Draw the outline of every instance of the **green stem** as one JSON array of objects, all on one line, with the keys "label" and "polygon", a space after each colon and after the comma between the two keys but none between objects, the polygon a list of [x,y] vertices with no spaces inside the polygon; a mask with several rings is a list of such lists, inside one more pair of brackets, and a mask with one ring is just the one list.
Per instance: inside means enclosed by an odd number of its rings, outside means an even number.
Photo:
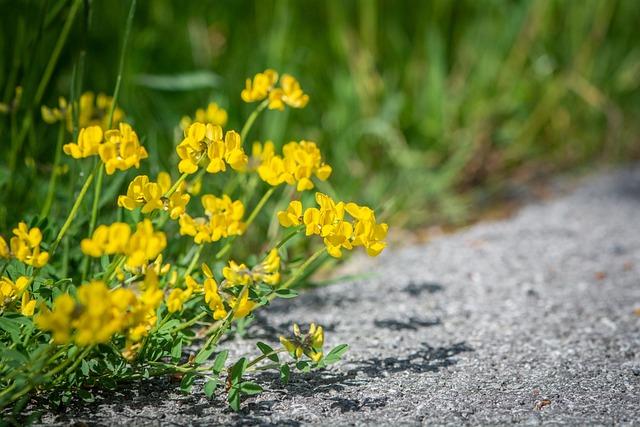
[{"label": "green stem", "polygon": [[188,321],[181,324],[177,326],[169,331],[169,335],[179,331],[187,328],[193,325],[203,318],[208,314],[205,310],[193,318]]},{"label": "green stem", "polygon": [[118,257],[114,259],[110,265],[107,270],[106,281],[110,282],[116,274],[119,267],[121,267],[124,262],[126,258],[124,255],[119,255]]},{"label": "green stem", "polygon": [[165,199],[171,196],[179,187],[182,182],[187,178],[189,174],[185,173],[184,172],[172,186],[164,195]]},{"label": "green stem", "polygon": [[242,144],[244,144],[246,138],[252,126],[259,115],[267,106],[269,102],[267,98],[257,106],[257,107],[250,115],[244,125],[240,133],[241,139]]},{"label": "green stem", "polygon": [[113,124],[113,117],[117,103],[122,79],[125,58],[135,11],[136,7],[136,0],[132,0],[131,3],[123,37],[123,45],[120,54],[118,72],[116,82],[116,84],[108,118],[108,123],[110,129]]},{"label": "green stem", "polygon": [[83,0],[76,0],[72,5],[69,14],[54,48],[48,62],[43,76],[37,89],[34,101],[35,106],[39,104],[53,72],[56,64],[67,38],[72,25],[75,19],[75,16]]},{"label": "green stem", "polygon": [[[94,196],[92,206],[92,210],[90,219],[88,237],[91,238],[96,226],[99,207],[99,202],[101,193],[102,185],[104,174],[104,168],[102,162],[98,159],[98,168],[95,186],[94,187]],[[83,282],[86,278],[90,268],[91,260],[88,255],[84,255],[83,263],[82,268],[82,280]]]},{"label": "green stem", "polygon": [[183,277],[189,276],[191,272],[192,272],[196,265],[202,253],[204,248],[204,244],[201,244],[198,249],[197,251],[192,258],[185,272]]},{"label": "green stem", "polygon": [[46,199],[40,213],[40,217],[44,218],[48,216],[50,212],[54,197],[58,174],[59,165],[61,156],[61,152],[65,134],[65,123],[63,119],[60,124],[54,157],[54,161],[48,187]]},{"label": "green stem", "polygon": [[276,249],[280,249],[285,243],[295,236],[301,231],[304,229],[304,225],[300,225],[295,227],[293,231],[292,231],[277,243],[275,246]]},{"label": "green stem", "polygon": [[255,365],[265,359],[273,355],[287,351],[284,349],[279,349],[273,351],[266,354],[263,354],[247,364],[246,369],[247,369]]},{"label": "green stem", "polygon": [[93,180],[98,168],[102,164],[99,162],[94,169],[89,175],[85,181],[78,196],[75,201],[73,206],[71,210],[50,249],[50,254],[53,255],[57,247],[68,230],[79,209],[82,202]]},{"label": "green stem", "polygon": [[310,258],[309,258],[299,267],[296,270],[292,275],[280,288],[285,289],[291,287],[303,274],[306,269],[317,259],[326,252],[326,246],[314,253]]}]

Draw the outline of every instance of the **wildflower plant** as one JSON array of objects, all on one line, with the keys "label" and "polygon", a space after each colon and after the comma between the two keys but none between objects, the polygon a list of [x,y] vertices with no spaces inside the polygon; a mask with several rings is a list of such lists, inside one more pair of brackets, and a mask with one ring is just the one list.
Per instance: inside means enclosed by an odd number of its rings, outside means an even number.
[{"label": "wildflower plant", "polygon": [[[221,128],[227,124],[227,112],[214,103],[180,122],[184,137],[175,145],[176,169],[161,171],[153,178],[144,173],[148,150],[123,111],[117,108],[117,88],[113,97],[86,93],[69,102],[61,98],[56,108],[42,107],[42,119],[49,124],[57,122],[72,141],[57,146],[76,166],[90,169],[63,223],[48,219],[49,205],[42,215],[20,223],[9,233],[0,235],[0,408],[15,404],[18,411],[31,396],[48,392],[51,403],[64,403],[75,397],[90,401],[96,388],[113,388],[120,382],[172,374],[181,378],[180,388],[188,393],[196,383],[211,398],[218,389],[234,410],[238,410],[243,397],[260,393],[261,386],[251,381],[251,372],[274,368],[286,384],[293,369],[305,372],[336,362],[348,348],[343,343],[326,352],[323,327],[312,323],[306,334],[295,324],[291,336],[282,336],[277,347],[258,341],[256,353],[230,362],[229,352],[221,347],[221,341],[234,327],[238,332],[249,324],[255,313],[277,298],[295,298],[299,281],[328,256],[339,258],[360,246],[372,257],[384,250],[387,224],[378,223],[372,208],[338,200],[313,189],[330,178],[332,168],[324,161],[319,144],[305,140],[277,144],[271,141],[249,144],[248,133],[259,114],[266,109],[304,108],[310,100],[295,77],[269,69],[248,79],[240,97],[248,103],[259,103],[240,131]],[[99,203],[105,178],[122,174],[127,178],[122,192],[102,207]],[[276,233],[259,238],[264,244],[237,246],[245,237],[255,239],[263,229],[255,221],[260,216],[280,227]],[[301,263],[289,252],[313,246],[299,243],[316,235],[321,247]],[[79,219],[78,212],[91,187],[95,194],[87,222]]]}]

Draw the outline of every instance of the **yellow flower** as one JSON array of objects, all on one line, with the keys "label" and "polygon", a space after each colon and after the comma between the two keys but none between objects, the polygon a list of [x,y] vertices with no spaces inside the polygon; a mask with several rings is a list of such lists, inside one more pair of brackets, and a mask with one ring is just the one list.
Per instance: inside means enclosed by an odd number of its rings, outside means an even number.
[{"label": "yellow flower", "polygon": [[10,239],[10,250],[13,256],[25,264],[38,268],[43,267],[49,261],[49,254],[45,251],[41,252],[40,245],[42,238],[42,234],[39,228],[35,227],[29,230],[25,222],[20,222],[17,228],[12,229],[15,236]]},{"label": "yellow flower", "polygon": [[131,229],[127,223],[117,222],[110,225],[101,225],[96,228],[91,238],[86,238],[81,241],[81,249],[83,253],[92,257],[100,257],[103,255],[124,254],[131,235]]},{"label": "yellow flower", "polygon": [[118,205],[129,210],[131,210],[142,206],[141,213],[149,213],[157,209],[169,211],[171,219],[176,219],[185,212],[185,209],[190,199],[190,195],[182,192],[183,185],[167,199],[163,196],[171,188],[171,179],[169,174],[165,172],[161,172],[158,176],[158,183],[150,182],[148,177],[144,175],[137,176],[128,186],[127,194],[119,196],[118,201]]},{"label": "yellow flower", "polygon": [[273,154],[272,146],[265,142],[265,147],[255,146],[254,151],[260,158],[260,163],[257,167],[257,171],[261,179],[273,186],[285,183],[292,185],[296,184],[297,191],[302,191],[312,189],[314,185],[311,179],[314,176],[323,181],[329,178],[332,171],[331,167],[323,162],[320,150],[314,142],[309,141],[291,142],[283,147],[283,156]]},{"label": "yellow flower", "polygon": [[252,269],[252,279],[257,282],[261,282],[273,286],[277,285],[280,281],[280,264],[281,260],[277,249],[273,248],[263,261]]},{"label": "yellow flower", "polygon": [[222,273],[225,279],[223,283],[223,287],[229,287],[242,286],[247,285],[253,283],[251,272],[245,264],[238,264],[234,261],[230,260],[228,266],[223,267]]},{"label": "yellow flower", "polygon": [[41,106],[41,114],[44,121],[49,124],[52,124],[65,118],[65,114],[67,110],[68,105],[66,99],[62,97],[59,97],[58,102],[59,108],[50,108],[45,106]]},{"label": "yellow flower", "polygon": [[123,254],[127,256],[125,267],[132,269],[144,268],[150,261],[155,260],[166,246],[166,235],[160,231],[154,231],[152,223],[148,218],[136,225],[136,231],[132,234],[128,224],[116,222],[110,225],[100,225],[94,232],[91,238],[82,240],[81,245],[82,252],[93,257],[98,257],[105,255]]},{"label": "yellow flower", "polygon": [[218,126],[209,125],[209,129],[202,123],[194,123],[184,130],[185,139],[176,147],[176,152],[181,160],[178,165],[180,173],[187,173],[191,174],[197,171],[200,161],[206,153],[207,149],[207,144],[204,139],[208,129],[211,137],[218,137],[219,140],[222,136],[222,129]]},{"label": "yellow flower", "polygon": [[1,236],[0,237],[0,258],[9,258],[10,256],[10,251],[5,239]]},{"label": "yellow flower", "polygon": [[67,294],[55,298],[52,311],[44,306],[34,320],[40,329],[52,332],[55,343],[63,344],[73,340],[78,346],[83,346],[108,342],[116,334],[122,333],[127,337],[127,348],[145,336],[156,323],[157,319],[155,312],[162,300],[163,294],[158,288],[156,274],[152,271],[145,277],[142,295],[138,295],[131,289],[122,287],[111,290],[101,281],[93,281],[78,288],[77,301]]},{"label": "yellow flower", "polygon": [[307,104],[309,100],[309,96],[303,92],[299,83],[292,75],[284,74],[280,81],[281,88],[276,88],[269,93],[269,109],[273,109],[284,110],[285,104],[295,108],[304,108]]},{"label": "yellow flower", "polygon": [[81,129],[78,138],[78,144],[72,143],[63,145],[63,150],[66,154],[71,156],[76,159],[85,158],[94,155],[98,155],[100,147],[103,141],[103,129],[99,126],[91,126]]},{"label": "yellow flower", "polygon": [[209,161],[206,170],[211,173],[217,173],[226,170],[226,164],[237,170],[243,170],[249,160],[243,150],[239,134],[234,131],[228,131],[223,138],[223,132],[221,126],[194,122],[185,131],[185,139],[175,148],[181,160],[178,165],[180,172],[192,174],[196,172],[202,160],[206,157]]},{"label": "yellow flower", "polygon": [[193,218],[189,215],[185,213],[179,217],[179,223],[180,227],[179,232],[182,235],[188,235],[194,237],[194,242],[197,244],[207,243],[211,242],[211,232],[206,218]]},{"label": "yellow flower", "polygon": [[20,310],[22,315],[30,317],[31,316],[33,316],[35,308],[36,302],[36,300],[31,300],[28,292],[24,292],[22,295],[21,305],[21,309]]},{"label": "yellow flower", "polygon": [[227,112],[216,103],[208,103],[206,110],[201,108],[196,110],[193,120],[188,116],[184,116],[179,124],[183,130],[185,129],[194,122],[208,123],[224,127],[226,125],[228,118]]},{"label": "yellow flower", "polygon": [[35,318],[36,326],[41,329],[52,332],[54,342],[58,344],[65,344],[70,341],[72,333],[72,315],[76,307],[75,302],[71,296],[67,294],[57,296],[53,303],[53,310],[44,307]]},{"label": "yellow flower", "polygon": [[277,217],[280,224],[284,227],[288,227],[297,226],[301,224],[302,216],[302,204],[299,200],[295,200],[290,202],[286,210],[277,213]]},{"label": "yellow flower", "polygon": [[293,327],[294,335],[292,339],[289,339],[283,336],[280,337],[280,341],[283,346],[291,355],[293,357],[297,359],[301,358],[303,354],[310,358],[312,361],[317,362],[323,358],[324,332],[322,326],[318,326],[314,323],[312,323],[307,334],[302,334],[298,325],[294,323]]},{"label": "yellow flower", "polygon": [[[384,241],[389,227],[386,223],[377,224],[375,214],[371,208],[353,203],[336,202],[328,196],[318,192],[316,196],[317,207],[307,208],[302,214],[302,205],[296,201],[291,202],[286,211],[279,211],[278,218],[280,223],[284,228],[299,225],[301,213],[307,236],[316,235],[322,237],[328,253],[332,256],[338,258],[342,257],[342,249],[350,250],[357,246],[363,246],[369,256],[377,256],[386,246]],[[345,211],[353,218],[352,222],[345,219]]]},{"label": "yellow flower", "polygon": [[172,313],[176,312],[182,309],[183,304],[185,300],[183,297],[183,290],[175,288],[171,291],[167,298],[166,304],[169,312]]},{"label": "yellow flower", "polygon": [[364,246],[369,256],[377,256],[385,248],[386,244],[384,241],[388,231],[388,225],[385,223],[377,224],[373,210],[365,206],[359,206],[354,203],[348,203],[345,208],[350,215],[355,219],[353,235],[353,246]]},{"label": "yellow flower", "polygon": [[250,314],[258,304],[250,300],[248,294],[248,289],[244,289],[239,297],[240,298],[232,298],[230,302],[231,306],[236,308],[235,309],[233,318],[236,319],[243,318]]},{"label": "yellow flower", "polygon": [[[15,282],[7,277],[0,277],[0,311],[4,309],[22,295],[27,294],[26,289],[30,282],[29,278],[25,276],[20,276]],[[25,303],[21,306],[24,307]],[[26,303],[29,303],[28,299]]]},{"label": "yellow flower", "polygon": [[111,175],[117,170],[126,170],[132,167],[139,168],[140,160],[148,158],[147,151],[140,143],[137,135],[130,125],[124,123],[120,123],[119,128],[110,130],[105,133],[105,142],[99,146],[99,154],[101,159],[105,165],[105,170],[107,174]]},{"label": "yellow flower", "polygon": [[267,69],[262,73],[258,73],[254,76],[253,81],[250,79],[246,79],[245,89],[241,93],[242,100],[246,102],[253,102],[260,101],[266,98],[270,91],[272,90],[278,79],[278,74],[275,70]]},{"label": "yellow flower", "polygon": [[137,224],[136,230],[131,236],[126,246],[124,254],[128,256],[124,266],[132,269],[141,267],[150,261],[155,259],[159,256],[161,252],[166,246],[166,235],[160,231],[154,231],[152,223],[149,219],[145,220]]},{"label": "yellow flower", "polygon": [[218,290],[218,287],[212,272],[207,265],[203,263],[202,265],[202,269],[206,278],[205,279],[203,288],[205,301],[213,312],[213,316],[216,321],[225,317],[226,317],[227,313],[223,300]]},{"label": "yellow flower", "polygon": [[[78,117],[78,127],[83,128],[89,126],[100,126],[103,130],[109,128],[109,114],[113,101],[112,97],[106,95],[101,93],[96,98],[92,92],[85,92],[80,97],[78,101],[79,106]],[[58,101],[58,107],[50,108],[43,106],[41,108],[42,117],[45,122],[51,124],[65,119],[67,130],[73,132],[73,106],[69,104],[65,98],[60,97]],[[120,108],[116,107],[113,114],[113,126],[118,124],[124,119],[124,113]]]},{"label": "yellow flower", "polygon": [[212,233],[211,240],[216,241],[221,238],[236,235],[241,235],[244,231],[246,225],[242,221],[245,209],[243,203],[239,200],[233,201],[228,195],[224,194],[221,198],[211,195],[206,195],[202,196],[201,201],[206,214],[210,218],[209,222]]}]

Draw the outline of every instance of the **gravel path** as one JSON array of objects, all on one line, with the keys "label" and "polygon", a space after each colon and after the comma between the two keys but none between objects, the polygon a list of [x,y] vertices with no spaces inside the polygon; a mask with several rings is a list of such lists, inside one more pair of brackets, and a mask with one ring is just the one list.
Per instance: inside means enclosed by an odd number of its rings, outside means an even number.
[{"label": "gravel path", "polygon": [[[528,206],[510,220],[482,224],[425,245],[388,251],[374,263],[364,262],[359,267],[371,274],[366,278],[306,293],[294,300],[280,301],[263,312],[248,337],[271,341],[294,321],[326,324],[328,347],[345,341],[352,346],[344,361],[323,372],[295,376],[287,387],[280,386],[274,375],[265,375],[260,380],[269,391],[246,401],[240,415],[227,411],[219,395],[209,402],[200,391],[186,397],[178,393],[176,385],[165,380],[151,381],[117,393],[103,395],[91,406],[72,406],[63,414],[46,414],[42,422],[66,424],[74,422],[151,425],[236,423],[241,424],[404,424],[435,423],[470,424],[603,423],[640,423],[640,316],[633,311],[640,308],[640,168],[592,177],[572,193],[549,202]],[[236,350],[247,344],[235,341]]]}]

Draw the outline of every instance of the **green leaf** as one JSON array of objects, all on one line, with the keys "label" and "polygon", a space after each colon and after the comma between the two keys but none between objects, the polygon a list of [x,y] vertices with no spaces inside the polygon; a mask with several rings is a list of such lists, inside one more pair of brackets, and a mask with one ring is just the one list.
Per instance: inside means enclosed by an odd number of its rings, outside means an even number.
[{"label": "green leaf", "polygon": [[83,359],[81,362],[81,371],[82,373],[86,378],[89,374],[89,365],[86,360]]},{"label": "green leaf", "polygon": [[184,375],[181,381],[180,386],[181,391],[185,393],[190,393],[195,378],[195,374],[190,372]]},{"label": "green leaf", "polygon": [[296,368],[302,372],[309,372],[310,370],[310,366],[308,362],[304,361],[298,361],[296,364]]},{"label": "green leaf", "polygon": [[256,345],[263,354],[267,356],[267,358],[277,363],[279,363],[279,358],[277,353],[275,353],[275,350],[267,344],[263,342],[258,341]]},{"label": "green leaf", "polygon": [[181,339],[177,339],[171,349],[171,356],[173,361],[179,361],[180,358],[182,354],[182,341]]},{"label": "green leaf", "polygon": [[195,71],[177,74],[165,75],[141,74],[135,76],[134,81],[139,85],[158,90],[171,91],[181,91],[201,89],[212,88],[218,87],[221,81],[221,77],[205,69],[201,71]]},{"label": "green leaf", "polygon": [[209,398],[211,398],[216,389],[219,384],[219,380],[217,379],[211,379],[205,383],[204,387],[204,391],[205,395]]},{"label": "green leaf", "polygon": [[246,368],[247,362],[246,358],[243,357],[234,364],[230,371],[229,375],[233,383],[234,382],[239,382]]},{"label": "green leaf", "polygon": [[228,396],[227,401],[228,399],[229,407],[234,411],[239,411],[240,407],[240,390],[238,385],[233,385],[229,390]]},{"label": "green leaf", "polygon": [[160,328],[159,327],[158,333],[162,333],[167,332],[179,325],[181,323],[178,319],[173,319],[168,321]]},{"label": "green leaf", "polygon": [[276,292],[275,293],[278,297],[287,299],[290,298],[294,298],[298,296],[298,294],[295,290],[289,289],[279,289],[274,291]]},{"label": "green leaf", "polygon": [[217,354],[212,367],[212,371],[217,374],[219,374],[223,369],[229,353],[228,350],[224,350]]},{"label": "green leaf", "polygon": [[290,376],[290,369],[288,364],[282,364],[280,368],[280,379],[282,384],[284,385],[288,384]]},{"label": "green leaf", "polygon": [[330,364],[338,362],[344,354],[348,350],[349,346],[346,344],[340,344],[332,349],[323,359],[325,364]]},{"label": "green leaf", "polygon": [[263,388],[257,384],[252,382],[242,382],[240,386],[240,391],[244,394],[248,395],[249,396],[259,394],[263,392]]},{"label": "green leaf", "polygon": [[9,333],[13,337],[19,337],[20,333],[20,323],[12,319],[9,319],[4,317],[0,317],[0,329],[2,329]]},{"label": "green leaf", "polygon": [[196,355],[195,360],[196,363],[200,364],[206,361],[211,355],[215,350],[215,347],[209,347],[208,349],[204,349],[202,350]]},{"label": "green leaf", "polygon": [[83,401],[88,402],[92,402],[95,400],[93,395],[92,393],[88,391],[83,389],[79,389],[78,391],[78,395]]}]

